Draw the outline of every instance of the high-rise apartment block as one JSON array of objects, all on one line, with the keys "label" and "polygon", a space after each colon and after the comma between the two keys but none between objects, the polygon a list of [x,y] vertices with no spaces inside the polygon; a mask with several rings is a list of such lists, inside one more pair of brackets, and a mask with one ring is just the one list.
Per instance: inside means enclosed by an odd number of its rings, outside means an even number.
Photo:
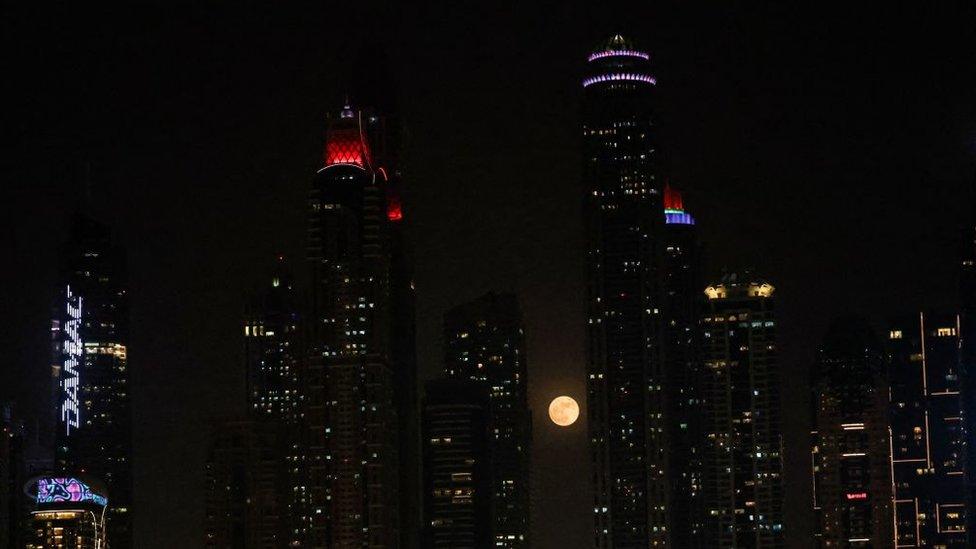
[{"label": "high-rise apartment block", "polygon": [[594,479],[594,543],[596,547],[643,547],[669,544],[669,495],[672,489],[669,477],[663,341],[663,293],[662,266],[664,217],[658,129],[653,107],[655,80],[650,71],[649,55],[618,34],[589,55],[583,82],[582,134],[585,237],[586,241],[588,418]]},{"label": "high-rise apartment block", "polygon": [[820,348],[813,387],[814,425],[812,454],[814,501],[817,523],[816,537],[820,547],[887,547],[892,539],[892,489],[889,463],[888,396],[886,364],[880,341],[867,321],[857,317],[843,317],[832,322]]},{"label": "high-rise apartment block", "polygon": [[704,521],[704,511],[702,499],[703,445],[703,396],[701,392],[702,369],[700,321],[704,303],[701,263],[702,250],[698,240],[694,216],[686,211],[680,193],[666,184],[664,191],[664,205],[665,225],[663,229],[664,247],[663,259],[664,375],[666,391],[666,407],[670,492],[669,496],[670,536],[672,546],[682,548],[696,547],[701,543]]},{"label": "high-rise apartment block", "polygon": [[347,106],[329,120],[322,165],[314,179],[309,199],[308,263],[312,285],[308,335],[308,363],[304,378],[306,420],[308,424],[310,544],[314,546],[354,547],[392,547],[419,530],[419,486],[403,486],[420,474],[415,361],[412,355],[412,287],[404,261],[400,224],[403,219],[393,145],[382,116]]},{"label": "high-rise apartment block", "polygon": [[74,221],[70,240],[62,251],[59,295],[54,307],[53,326],[54,370],[57,387],[54,398],[56,421],[56,467],[63,474],[84,473],[104,482],[113,503],[107,509],[107,530],[114,549],[132,548],[132,415],[128,360],[128,299],[125,278],[125,260],[123,252],[111,242],[109,227],[81,214]]},{"label": "high-rise apartment block", "polygon": [[783,467],[780,398],[780,367],[777,350],[774,287],[766,281],[747,273],[742,276],[730,274],[706,288],[707,306],[703,319],[703,354],[705,378],[701,387],[705,403],[703,497],[705,512],[704,546],[718,548],[745,547],[770,548],[784,547],[783,492]]},{"label": "high-rise apartment block", "polygon": [[445,316],[445,373],[448,378],[466,380],[477,383],[490,395],[488,456],[490,460],[491,489],[492,547],[524,548],[530,545],[530,481],[531,416],[527,400],[528,383],[524,337],[520,310],[515,295],[489,293],[473,301],[451,309]]},{"label": "high-rise apartment block", "polygon": [[894,491],[894,538],[896,546],[964,547],[967,515],[965,503],[965,431],[960,391],[961,385],[960,340],[961,316],[956,314],[945,315],[921,313],[890,323],[887,340],[890,357],[889,374],[891,386],[890,392],[891,466]]},{"label": "high-rise apartment block", "polygon": [[422,547],[451,549],[495,547],[492,513],[493,488],[491,454],[492,439],[489,389],[482,383],[464,379],[440,379],[427,383],[422,416],[423,459],[424,531]]}]

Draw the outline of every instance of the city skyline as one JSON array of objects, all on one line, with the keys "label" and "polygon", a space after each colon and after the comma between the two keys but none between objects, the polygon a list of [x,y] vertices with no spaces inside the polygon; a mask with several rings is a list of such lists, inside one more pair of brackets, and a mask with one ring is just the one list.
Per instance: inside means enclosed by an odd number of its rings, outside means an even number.
[{"label": "city skyline", "polygon": [[[525,310],[533,432],[544,453],[534,452],[535,501],[572,478],[571,470],[588,464],[585,420],[565,430],[552,429],[541,412],[553,396],[569,393],[585,407],[583,352],[583,271],[576,105],[587,53],[613,32],[602,28],[543,34],[549,42],[527,55],[519,52],[530,40],[499,46],[502,58],[553,59],[553,66],[530,76],[524,67],[511,70],[542,88],[526,95],[543,115],[527,122],[521,100],[484,101],[513,78],[494,66],[482,77],[464,68],[463,55],[485,56],[476,46],[490,24],[445,61],[450,70],[441,77],[392,55],[397,92],[381,98],[369,81],[309,74],[283,88],[266,104],[234,88],[247,81],[233,64],[231,83],[173,100],[201,118],[197,125],[148,124],[156,113],[131,124],[114,114],[80,149],[43,168],[17,162],[10,177],[20,182],[11,198],[12,251],[22,268],[6,274],[9,288],[25,288],[10,300],[23,327],[10,324],[11,367],[0,374],[0,399],[16,398],[17,413],[32,414],[31,385],[38,381],[38,301],[52,296],[54,249],[66,239],[66,222],[87,186],[95,216],[108,222],[131,256],[133,334],[129,349],[137,425],[146,426],[136,433],[136,535],[164,545],[203,529],[196,503],[176,511],[186,527],[162,533],[138,515],[199,491],[159,456],[183,451],[196,464],[210,436],[192,423],[243,409],[245,389],[240,347],[242,297],[280,253],[294,266],[303,262],[304,200],[324,131],[324,112],[336,112],[351,95],[357,107],[399,102],[406,138],[401,211],[416,264],[420,379],[431,379],[441,367],[440,314],[489,290],[515,291]],[[931,122],[909,117],[901,134],[880,114],[895,114],[896,99],[859,115],[846,108],[860,134],[840,132],[841,112],[830,116],[825,109],[797,117],[778,89],[759,90],[777,79],[746,60],[744,71],[757,79],[721,87],[707,68],[722,58],[717,38],[697,51],[674,30],[658,23],[654,30],[630,32],[655,60],[669,169],[709,253],[707,280],[716,280],[722,269],[754,267],[777,285],[777,337],[784,348],[785,399],[806,398],[800,376],[814,364],[814,350],[831,318],[854,309],[879,320],[915,310],[953,311],[956,238],[971,213],[974,146],[966,142],[965,120],[972,121],[972,106],[959,102],[972,80],[958,74],[940,91],[908,82],[914,96],[944,98]],[[589,534],[592,514],[586,493],[571,493],[563,515],[545,506],[532,519],[536,533],[565,540]],[[773,100],[766,108],[740,103],[742,113],[713,118],[716,127],[694,136],[711,123],[688,115],[698,106],[715,115],[721,108],[704,106],[725,87],[734,97],[721,100],[726,107],[750,97]],[[786,459],[808,460],[806,411],[785,417]],[[146,148],[153,140],[121,143],[118,134],[143,135],[152,126],[189,128],[186,143],[170,132],[158,138],[160,159]],[[481,93],[464,87],[437,112],[431,85],[481,82],[504,76]],[[26,161],[40,142],[59,151],[61,132],[24,126]],[[359,40],[380,43],[348,54],[364,62],[403,33],[386,39],[369,26]],[[826,119],[790,153],[775,137],[801,135],[806,117]],[[788,529],[807,531],[806,497],[786,511]],[[786,466],[790,495],[808,490],[809,472]],[[463,16],[452,12],[444,18],[406,13],[405,27],[431,17],[442,25]],[[207,116],[199,108],[229,90],[230,103]],[[106,67],[98,56],[80,49],[81,67]],[[214,83],[197,71],[218,61],[205,56],[190,72],[193,78]],[[755,54],[781,68],[787,55],[762,51]],[[110,89],[118,74],[98,71],[97,86]],[[278,71],[298,70],[316,55],[304,54]],[[339,66],[340,48],[312,49]],[[822,156],[844,169],[809,169]],[[867,55],[882,66],[880,82],[886,82],[889,67],[877,52]],[[884,134],[893,151],[879,153],[872,141]],[[435,39],[421,39],[410,52],[434,50]],[[276,55],[268,54],[256,64],[267,74]],[[483,114],[461,107],[465,101],[489,106]],[[949,53],[952,34],[930,47]],[[834,93],[827,85],[810,91],[807,99]],[[725,133],[749,119],[741,139]],[[836,69],[851,79],[856,69],[853,62]],[[786,39],[759,23],[766,39]],[[109,45],[92,38],[93,51],[110,51]],[[844,147],[868,153],[862,164]],[[141,102],[130,100],[119,113],[131,113]],[[689,24],[692,16],[681,11],[672,18]],[[791,153],[801,163],[795,173],[789,170]],[[556,99],[548,107],[537,101],[548,93]],[[879,169],[879,158],[889,158],[895,166]],[[213,166],[198,147],[213,149]],[[65,120],[82,121],[90,114],[70,114]],[[877,90],[870,80],[856,81],[866,90]],[[727,139],[733,152],[713,148]],[[791,76],[805,82],[809,68]],[[542,122],[556,113],[567,121]],[[373,89],[358,96],[347,88]],[[698,59],[698,69],[679,64]],[[301,32],[288,46],[304,43]],[[780,12],[770,16],[798,23]],[[250,122],[241,113],[260,113]],[[556,15],[568,19],[573,7]]]}]

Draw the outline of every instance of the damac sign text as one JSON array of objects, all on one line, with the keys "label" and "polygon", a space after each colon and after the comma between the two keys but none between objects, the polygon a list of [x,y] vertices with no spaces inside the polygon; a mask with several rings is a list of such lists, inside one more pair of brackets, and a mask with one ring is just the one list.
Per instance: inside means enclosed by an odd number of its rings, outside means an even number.
[{"label": "damac sign text", "polygon": [[80,413],[78,397],[78,391],[80,380],[80,371],[83,359],[83,347],[80,335],[80,329],[82,314],[82,296],[73,296],[69,285],[66,293],[65,314],[65,323],[63,329],[63,354],[64,360],[60,383],[62,394],[61,418],[65,425],[66,435],[71,435],[71,429],[80,427]]}]

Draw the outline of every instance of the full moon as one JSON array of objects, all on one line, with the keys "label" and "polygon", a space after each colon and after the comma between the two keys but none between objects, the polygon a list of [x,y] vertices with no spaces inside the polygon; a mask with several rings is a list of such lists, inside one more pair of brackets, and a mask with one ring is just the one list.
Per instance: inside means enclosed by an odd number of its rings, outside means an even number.
[{"label": "full moon", "polygon": [[557,425],[567,427],[575,423],[579,416],[579,407],[576,401],[572,398],[568,396],[559,396],[551,401],[548,410],[551,421]]}]

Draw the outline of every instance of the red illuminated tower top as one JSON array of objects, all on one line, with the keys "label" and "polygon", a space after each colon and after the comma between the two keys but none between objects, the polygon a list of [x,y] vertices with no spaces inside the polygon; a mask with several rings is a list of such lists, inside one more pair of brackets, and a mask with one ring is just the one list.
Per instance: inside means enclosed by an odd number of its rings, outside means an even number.
[{"label": "red illuminated tower top", "polygon": [[674,189],[667,183],[664,188],[663,199],[666,224],[692,225],[696,224],[694,218],[684,210],[682,198],[680,192]]},{"label": "red illuminated tower top", "polygon": [[[332,119],[327,127],[322,170],[342,166],[357,168],[367,172],[374,182],[385,188],[387,203],[387,218],[393,222],[402,221],[403,213],[396,181],[396,172],[388,172],[383,165],[390,160],[383,153],[383,130],[380,118],[352,108],[347,102],[336,119]],[[379,142],[379,153],[374,155],[374,146]]]},{"label": "red illuminated tower top", "polygon": [[324,154],[324,163],[326,167],[338,164],[353,165],[369,171],[372,163],[372,157],[362,122],[362,115],[361,111],[355,111],[347,104],[340,113],[340,119],[329,127],[326,134],[326,144]]}]

